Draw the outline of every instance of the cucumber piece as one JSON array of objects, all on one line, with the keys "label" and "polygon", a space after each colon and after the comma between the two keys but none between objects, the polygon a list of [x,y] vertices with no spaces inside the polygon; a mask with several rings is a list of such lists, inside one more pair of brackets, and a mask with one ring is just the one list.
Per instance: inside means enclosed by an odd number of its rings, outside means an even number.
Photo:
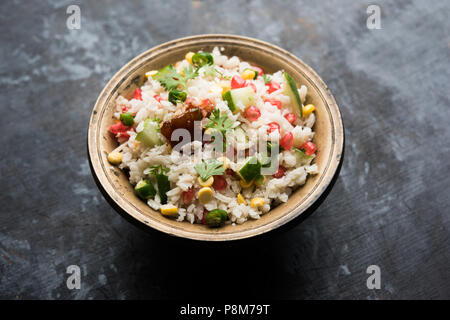
[{"label": "cucumber piece", "polygon": [[137,185],[135,187],[135,191],[139,197],[145,200],[148,199],[152,198],[156,195],[156,191],[153,185],[149,180],[144,179],[139,181]]},{"label": "cucumber piece", "polygon": [[223,101],[227,101],[229,109],[234,113],[239,111],[243,111],[238,108],[238,104],[241,103],[245,107],[247,107],[255,104],[255,93],[251,87],[242,87],[244,88],[233,89],[226,92],[222,95]]},{"label": "cucumber piece", "polygon": [[222,94],[222,99],[227,102],[228,108],[232,111],[230,112],[235,113],[237,109],[233,101],[231,94],[231,90],[229,90]]},{"label": "cucumber piece", "polygon": [[144,123],[144,129],[136,135],[136,140],[141,142],[142,143],[146,146],[152,148],[157,145],[161,145],[163,143],[161,142],[159,130],[160,131],[158,122],[154,121],[150,119],[146,119]]},{"label": "cucumber piece", "polygon": [[257,156],[251,156],[238,172],[241,178],[242,177],[246,182],[250,182],[256,178],[261,174],[261,162],[255,157]]},{"label": "cucumber piece", "polygon": [[284,90],[286,94],[290,97],[291,102],[293,105],[293,110],[297,117],[302,118],[303,116],[302,103],[299,95],[297,86],[294,80],[288,73],[284,72]]}]

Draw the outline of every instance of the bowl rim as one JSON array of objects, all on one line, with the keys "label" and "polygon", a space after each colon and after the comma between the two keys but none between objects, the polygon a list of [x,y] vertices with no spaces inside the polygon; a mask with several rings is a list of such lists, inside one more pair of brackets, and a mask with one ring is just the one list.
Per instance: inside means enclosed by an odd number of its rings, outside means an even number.
[{"label": "bowl rim", "polygon": [[[337,173],[342,160],[344,143],[344,129],[341,114],[335,99],[326,85],[316,72],[299,58],[284,49],[264,41],[239,35],[221,34],[203,34],[180,38],[163,43],[140,54],[125,64],[108,82],[101,92],[96,101],[89,120],[87,145],[88,149],[88,156],[92,173],[97,184],[104,196],[108,196],[111,204],[115,204],[114,208],[124,212],[143,224],[170,235],[194,240],[213,241],[224,241],[244,239],[264,234],[285,224],[300,216],[320,198]],[[100,134],[101,119],[108,106],[113,93],[121,86],[128,75],[139,69],[141,65],[148,61],[148,56],[155,56],[171,48],[191,45],[194,43],[198,45],[209,45],[226,46],[227,42],[250,47],[254,49],[263,50],[271,54],[275,54],[303,75],[316,90],[323,101],[332,121],[331,146],[329,158],[324,171],[318,181],[309,192],[304,201],[289,212],[275,220],[254,228],[236,232],[216,233],[193,232],[167,224],[162,223],[143,214],[131,202],[126,200],[116,192],[107,174],[105,166],[101,159],[101,150],[97,147]]]}]

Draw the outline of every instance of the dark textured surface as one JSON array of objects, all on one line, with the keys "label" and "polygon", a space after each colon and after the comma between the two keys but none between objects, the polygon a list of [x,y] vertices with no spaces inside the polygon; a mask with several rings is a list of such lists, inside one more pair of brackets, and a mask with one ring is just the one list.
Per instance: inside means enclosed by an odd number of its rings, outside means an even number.
[{"label": "dark textured surface", "polygon": [[[450,182],[449,35],[449,1],[401,1],[379,2],[382,12],[382,30],[367,30],[366,23],[368,1],[271,1],[92,1],[81,3],[82,30],[67,30],[65,8],[77,1],[2,1],[0,5],[0,83],[1,109],[0,276],[0,298],[17,299],[36,298],[47,299],[162,298],[228,295],[269,298],[330,299],[361,299],[450,298]],[[120,217],[101,196],[90,174],[86,151],[86,132],[91,109],[101,89],[115,72],[131,58],[157,44],[180,37],[199,33],[233,33],[259,38],[291,51],[315,69],[334,93],[342,112],[346,129],[346,153],[341,175],[326,201],[312,216],[292,230],[268,240],[241,244],[231,247],[207,248],[160,239],[133,226]],[[71,291],[66,288],[66,266],[78,264],[82,271],[81,289]],[[368,290],[366,268],[373,263],[381,267],[381,290]],[[223,275],[217,281],[210,274]]]}]

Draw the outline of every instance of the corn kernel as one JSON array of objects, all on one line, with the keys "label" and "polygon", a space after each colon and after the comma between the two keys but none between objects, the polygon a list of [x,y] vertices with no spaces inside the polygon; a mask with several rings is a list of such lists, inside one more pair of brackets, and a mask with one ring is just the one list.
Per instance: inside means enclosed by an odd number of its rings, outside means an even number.
[{"label": "corn kernel", "polygon": [[240,179],[240,184],[242,188],[248,188],[252,186],[253,184],[253,180],[249,182],[248,182],[243,179],[241,181]]},{"label": "corn kernel", "polygon": [[262,198],[257,197],[253,199],[252,199],[250,203],[251,207],[253,208],[257,208],[264,205],[265,203],[264,199]]},{"label": "corn kernel", "polygon": [[192,64],[192,57],[193,57],[195,53],[193,52],[189,52],[185,55],[185,59],[191,64]]},{"label": "corn kernel", "polygon": [[122,153],[116,152],[112,152],[108,154],[107,158],[109,162],[113,165],[117,165],[121,163],[122,161]]},{"label": "corn kernel", "polygon": [[223,167],[226,171],[226,169],[230,168],[230,164],[231,162],[228,158],[223,156],[224,157],[221,157],[217,158],[218,161],[223,163]]},{"label": "corn kernel", "polygon": [[161,208],[161,214],[168,217],[176,217],[178,214],[178,208],[175,206],[169,204],[167,205],[162,205]]},{"label": "corn kernel", "polygon": [[154,76],[157,72],[158,74],[158,71],[156,70],[151,70],[153,71],[146,72],[145,75],[147,79]]},{"label": "corn kernel", "polygon": [[239,193],[237,197],[237,200],[239,204],[242,204],[247,205],[247,203],[243,196]]},{"label": "corn kernel", "polygon": [[205,204],[211,201],[213,197],[213,193],[212,189],[208,187],[203,187],[205,188],[200,189],[198,193],[198,198],[200,203]]},{"label": "corn kernel", "polygon": [[313,111],[314,113],[315,107],[315,106],[311,104],[307,104],[309,105],[303,106],[303,117],[308,117]]},{"label": "corn kernel", "polygon": [[209,187],[214,183],[214,179],[212,175],[211,177],[206,180],[207,181],[202,180],[202,178],[200,177],[198,177],[198,181],[201,186],[204,187]]},{"label": "corn kernel", "polygon": [[252,70],[248,69],[247,69],[243,71],[241,77],[245,80],[251,80],[255,78],[256,72]]}]

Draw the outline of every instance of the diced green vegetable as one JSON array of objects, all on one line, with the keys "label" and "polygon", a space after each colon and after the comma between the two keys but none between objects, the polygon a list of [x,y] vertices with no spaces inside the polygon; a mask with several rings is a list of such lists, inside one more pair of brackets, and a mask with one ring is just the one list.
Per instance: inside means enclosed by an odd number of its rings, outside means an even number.
[{"label": "diced green vegetable", "polygon": [[168,98],[169,101],[175,105],[179,102],[183,102],[185,101],[187,96],[186,92],[181,91],[176,89],[172,89],[169,93]]},{"label": "diced green vegetable", "polygon": [[290,97],[290,100],[293,105],[293,110],[295,114],[298,118],[302,118],[303,116],[303,111],[302,104],[295,81],[288,73],[284,72],[284,90],[286,94]]},{"label": "diced green vegetable", "polygon": [[126,126],[132,126],[134,123],[134,118],[132,114],[130,113],[124,113],[120,114],[120,119],[122,123]]},{"label": "diced green vegetable", "polygon": [[222,94],[222,99],[227,102],[228,108],[234,113],[236,112],[237,108],[235,105],[231,95],[231,90],[228,90]]},{"label": "diced green vegetable", "polygon": [[160,131],[158,122],[150,119],[146,119],[144,123],[144,127],[142,131],[137,134],[136,139],[136,140],[141,142],[142,143],[146,146],[152,148],[157,145],[161,145],[162,143],[161,139],[160,138]]},{"label": "diced green vegetable", "polygon": [[255,93],[252,88],[249,86],[244,88],[233,89],[226,92],[222,95],[223,101],[227,101],[229,109],[234,113],[239,111],[243,111],[238,108],[240,102],[245,107],[247,107],[255,104]]},{"label": "diced green vegetable", "polygon": [[167,193],[170,189],[170,183],[168,178],[169,177],[164,174],[160,173],[161,174],[156,174],[156,181],[158,189],[158,193],[160,197],[161,201],[161,204],[166,204],[167,202]]},{"label": "diced green vegetable", "polygon": [[228,216],[227,212],[224,210],[218,209],[214,209],[207,213],[206,218],[206,223],[211,227],[218,227],[224,223],[227,220]]},{"label": "diced green vegetable", "polygon": [[247,182],[250,182],[256,178],[261,174],[261,162],[255,157],[257,156],[251,156],[238,172],[241,177]]},{"label": "diced green vegetable", "polygon": [[214,62],[214,60],[211,54],[210,53],[199,51],[201,52],[196,53],[192,58],[192,64],[196,67],[198,68],[204,65],[212,65]]},{"label": "diced green vegetable", "polygon": [[263,183],[265,179],[264,175],[260,175],[255,179],[255,183],[257,186],[261,186]]},{"label": "diced green vegetable", "polygon": [[135,187],[135,191],[139,197],[145,200],[148,199],[152,198],[156,195],[156,191],[153,185],[149,180],[144,179],[139,181],[137,185]]}]

